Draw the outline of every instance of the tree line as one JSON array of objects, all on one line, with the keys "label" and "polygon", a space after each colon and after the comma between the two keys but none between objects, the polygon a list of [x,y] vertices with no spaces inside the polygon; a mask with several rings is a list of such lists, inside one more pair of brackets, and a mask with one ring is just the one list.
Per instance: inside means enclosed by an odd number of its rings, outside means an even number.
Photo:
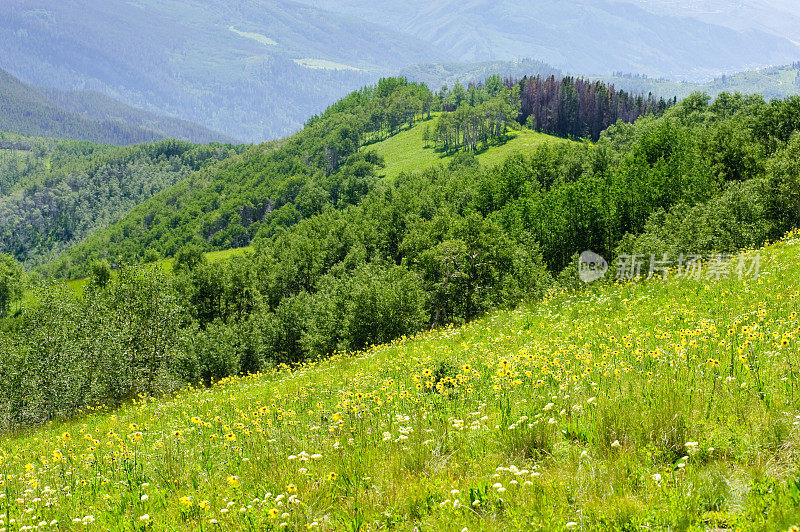
[{"label": "tree line", "polygon": [[563,137],[598,139],[601,132],[618,121],[630,123],[647,114],[661,116],[674,102],[656,98],[651,94],[646,97],[616,90],[614,86],[602,82],[569,77],[558,78],[551,76],[544,78],[540,76],[526,77],[518,81],[492,76],[482,84],[472,84],[467,88],[457,83],[452,89],[445,86],[437,94],[438,107],[443,112],[434,130],[426,133],[425,140],[433,140],[441,150],[450,151],[462,149],[473,150],[492,141],[503,142],[509,125],[518,123],[540,132]]},{"label": "tree line", "polygon": [[472,86],[462,97],[458,84],[450,94],[444,88],[439,96],[442,102],[442,109],[454,109],[441,115],[432,134],[426,129],[424,140],[428,141],[432,137],[438,147],[447,152],[463,148],[474,151],[492,141],[503,141],[510,126],[516,122],[520,107],[519,100],[519,91],[517,87],[507,88],[497,76],[493,76],[481,87]]},{"label": "tree line", "polygon": [[629,123],[646,114],[660,115],[676,101],[657,99],[650,93],[646,96],[631,94],[599,81],[593,81],[568,76],[558,79],[552,75],[546,78],[537,76],[523,79],[519,82],[521,103],[519,122],[535,130],[564,137],[598,139],[601,132],[619,120]]}]

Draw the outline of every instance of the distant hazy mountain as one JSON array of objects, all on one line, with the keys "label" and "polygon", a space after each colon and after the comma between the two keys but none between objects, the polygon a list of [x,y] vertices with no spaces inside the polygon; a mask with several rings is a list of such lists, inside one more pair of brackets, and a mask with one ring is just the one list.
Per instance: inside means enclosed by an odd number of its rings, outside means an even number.
[{"label": "distant hazy mountain", "polygon": [[[399,72],[435,84],[448,80],[479,78],[498,66],[490,62],[531,58],[561,71],[586,75],[607,75],[620,71],[679,80],[706,81],[725,74],[800,60],[800,27],[800,9],[795,0],[443,0],[301,0],[139,0],[2,0],[0,23],[0,66],[27,83],[73,90],[91,90],[155,113],[176,116],[241,140],[260,141],[293,133],[310,117],[350,91]],[[108,113],[90,118],[106,121]],[[474,66],[456,65],[466,62],[480,62]],[[155,129],[145,121],[140,127]],[[62,101],[64,110],[75,110]]]},{"label": "distant hazy mountain", "polygon": [[439,90],[444,84],[451,88],[455,83],[468,84],[472,82],[478,83],[482,82],[492,75],[498,75],[504,78],[520,79],[525,76],[540,76],[561,75],[561,71],[545,63],[530,59],[526,59],[518,61],[492,61],[468,63],[446,63],[413,65],[402,70],[399,74],[412,81],[424,83],[434,90]]},{"label": "distant hazy mountain", "polygon": [[[669,6],[669,0],[579,0],[566,2],[562,0],[441,0],[434,3],[418,0],[306,0],[317,6],[363,16],[369,20],[391,24],[437,46],[462,61],[476,61],[533,57],[565,70],[590,74],[625,71],[682,79],[703,79],[722,73],[791,62],[800,57],[800,48],[777,29],[751,23],[732,27],[727,23],[738,15],[702,16],[689,17],[688,11]],[[790,2],[775,0],[704,0],[710,2],[747,6],[760,4],[759,12],[781,19],[781,11],[765,4],[788,6]],[[698,5],[701,1],[671,3]]]},{"label": "distant hazy mountain", "polygon": [[165,138],[174,138],[201,143],[217,141],[230,141],[230,138],[193,123],[174,118],[164,117],[128,106],[101,94],[89,91],[69,92],[26,84],[0,69],[0,130],[31,136],[76,139],[110,144],[125,145]]},{"label": "distant hazy mountain", "polygon": [[722,92],[749,94],[760,94],[767,99],[780,98],[800,94],[800,62],[792,65],[779,66],[743,72],[718,77],[711,81],[703,83],[680,82],[629,75],[617,76],[602,76],[602,80],[612,84],[619,88],[632,92],[645,94],[651,92],[656,96],[684,98],[693,92],[705,92],[714,98]]},{"label": "distant hazy mountain", "polygon": [[133,0],[3,0],[0,21],[0,66],[27,82],[67,89],[92,89],[150,111],[179,116],[241,139],[255,141],[280,136],[297,130],[308,118],[349,91],[410,64],[445,60],[449,57],[416,38],[385,27],[283,0]]},{"label": "distant hazy mountain", "polygon": [[800,3],[796,0],[627,0],[655,13],[691,17],[702,21],[725,26],[739,30],[756,29],[800,42]]}]

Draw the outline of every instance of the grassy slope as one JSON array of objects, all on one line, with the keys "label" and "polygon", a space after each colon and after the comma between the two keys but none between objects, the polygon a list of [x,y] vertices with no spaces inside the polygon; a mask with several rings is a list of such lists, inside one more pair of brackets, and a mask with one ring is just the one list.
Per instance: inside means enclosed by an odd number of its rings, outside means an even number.
[{"label": "grassy slope", "polygon": [[138,400],[113,413],[97,409],[78,420],[50,425],[0,439],[0,472],[6,475],[4,502],[17,527],[57,519],[63,527],[83,528],[76,520],[114,529],[196,529],[218,524],[230,529],[319,526],[323,530],[392,528],[429,530],[590,529],[785,529],[800,522],[800,487],[787,489],[797,478],[800,461],[800,401],[798,385],[798,291],[800,238],[796,235],[763,250],[760,280],[657,280],[634,284],[595,287],[582,294],[558,294],[545,301],[494,314],[460,329],[444,329],[350,355],[339,354],[326,361],[225,381],[210,389],[189,389],[171,398]]},{"label": "grassy slope", "polygon": [[[229,249],[225,250],[209,252],[204,253],[207,262],[212,263],[228,260],[239,256],[243,256],[252,252],[253,248],[251,245],[246,247]],[[164,271],[171,272],[174,265],[174,258],[168,258],[158,261],[157,263]]]},{"label": "grassy slope", "polygon": [[[433,132],[437,118],[433,116],[430,120],[419,122],[412,127],[380,142],[368,145],[365,149],[374,150],[385,159],[386,167],[378,173],[383,177],[392,178],[403,172],[411,172],[441,164],[447,164],[453,155],[444,153],[434,148],[433,142],[429,143],[427,148],[423,137],[426,126]],[[489,166],[499,163],[514,153],[528,151],[537,145],[547,142],[569,142],[563,139],[525,129],[509,132],[509,140],[503,143],[491,145],[478,151],[476,155],[481,164]]]}]

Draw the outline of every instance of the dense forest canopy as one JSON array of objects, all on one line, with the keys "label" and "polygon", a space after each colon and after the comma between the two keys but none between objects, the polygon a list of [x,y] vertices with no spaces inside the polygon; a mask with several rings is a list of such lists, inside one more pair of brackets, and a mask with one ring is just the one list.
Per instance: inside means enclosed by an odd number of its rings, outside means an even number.
[{"label": "dense forest canopy", "polygon": [[[258,238],[268,236],[306,217],[358,202],[377,183],[376,168],[382,164],[369,146],[429,118],[429,137],[443,152],[478,149],[492,142],[503,142],[510,127],[520,128],[519,119],[535,126],[521,105],[521,91],[541,78],[525,78],[519,81],[492,76],[480,84],[446,86],[435,92],[423,85],[400,78],[385,78],[376,85],[354,92],[310,119],[303,131],[283,141],[256,146],[222,164],[191,175],[132,209],[120,222],[96,234],[41,270],[48,275],[84,276],[92,259],[107,258],[113,262],[135,263],[144,259],[146,251],[151,257],[172,257],[184,244],[193,243],[207,251],[248,246]],[[579,124],[564,132],[592,133],[589,125],[610,123],[619,119],[630,121],[645,113],[660,113],[668,106],[662,101],[660,106],[651,98],[636,98],[606,85],[568,78],[558,86],[580,86],[580,112],[573,117],[560,111],[571,104],[573,94],[563,90],[538,101],[536,110],[554,119],[543,121],[541,131],[558,135],[570,119]],[[14,252],[22,258],[22,249]]]},{"label": "dense forest canopy", "polygon": [[521,106],[520,121],[533,129],[561,136],[597,140],[602,132],[617,121],[632,122],[641,116],[649,114],[661,115],[673,103],[649,94],[645,96],[616,90],[614,86],[581,78],[565,77],[557,79],[553,76],[546,78],[538,77],[524,78],[520,83]]}]

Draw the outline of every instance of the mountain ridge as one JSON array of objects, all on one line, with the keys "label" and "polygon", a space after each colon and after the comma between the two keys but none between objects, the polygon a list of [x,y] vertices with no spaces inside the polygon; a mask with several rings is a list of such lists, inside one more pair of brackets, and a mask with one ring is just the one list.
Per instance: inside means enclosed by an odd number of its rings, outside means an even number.
[{"label": "mountain ridge", "polygon": [[[411,36],[344,15],[320,11],[303,4],[278,0],[261,3],[183,0],[168,3],[146,0],[138,2],[87,0],[66,4],[53,0],[11,0],[0,25],[0,66],[25,81],[65,89],[92,89],[136,107],[197,122],[232,137],[256,143],[297,132],[306,119],[344,95],[410,63],[450,59],[435,48]],[[354,67],[359,70],[336,70],[308,67],[326,64],[309,60],[328,61]],[[306,60],[305,66],[294,60]],[[278,45],[263,44],[272,40]]]},{"label": "mountain ridge", "polygon": [[171,138],[201,143],[233,140],[221,134],[184,120],[161,116],[129,106],[104,95],[90,91],[71,92],[24,83],[4,70],[0,70],[0,130],[31,136],[81,140],[110,144],[125,145]]},{"label": "mountain ridge", "polygon": [[516,60],[522,57],[534,57],[558,68],[588,75],[598,75],[620,70],[698,81],[728,72],[791,62],[800,57],[800,48],[785,37],[757,27],[732,28],[715,19],[700,20],[665,10],[646,9],[634,0],[583,0],[566,4],[555,0],[545,0],[534,4],[520,0],[498,3],[482,0],[457,1],[451,0],[430,4],[417,0],[402,2],[395,0],[370,1],[364,0],[307,0],[310,4],[330,9],[334,7],[351,14],[360,13],[368,20],[390,23],[439,47],[462,61]]}]

